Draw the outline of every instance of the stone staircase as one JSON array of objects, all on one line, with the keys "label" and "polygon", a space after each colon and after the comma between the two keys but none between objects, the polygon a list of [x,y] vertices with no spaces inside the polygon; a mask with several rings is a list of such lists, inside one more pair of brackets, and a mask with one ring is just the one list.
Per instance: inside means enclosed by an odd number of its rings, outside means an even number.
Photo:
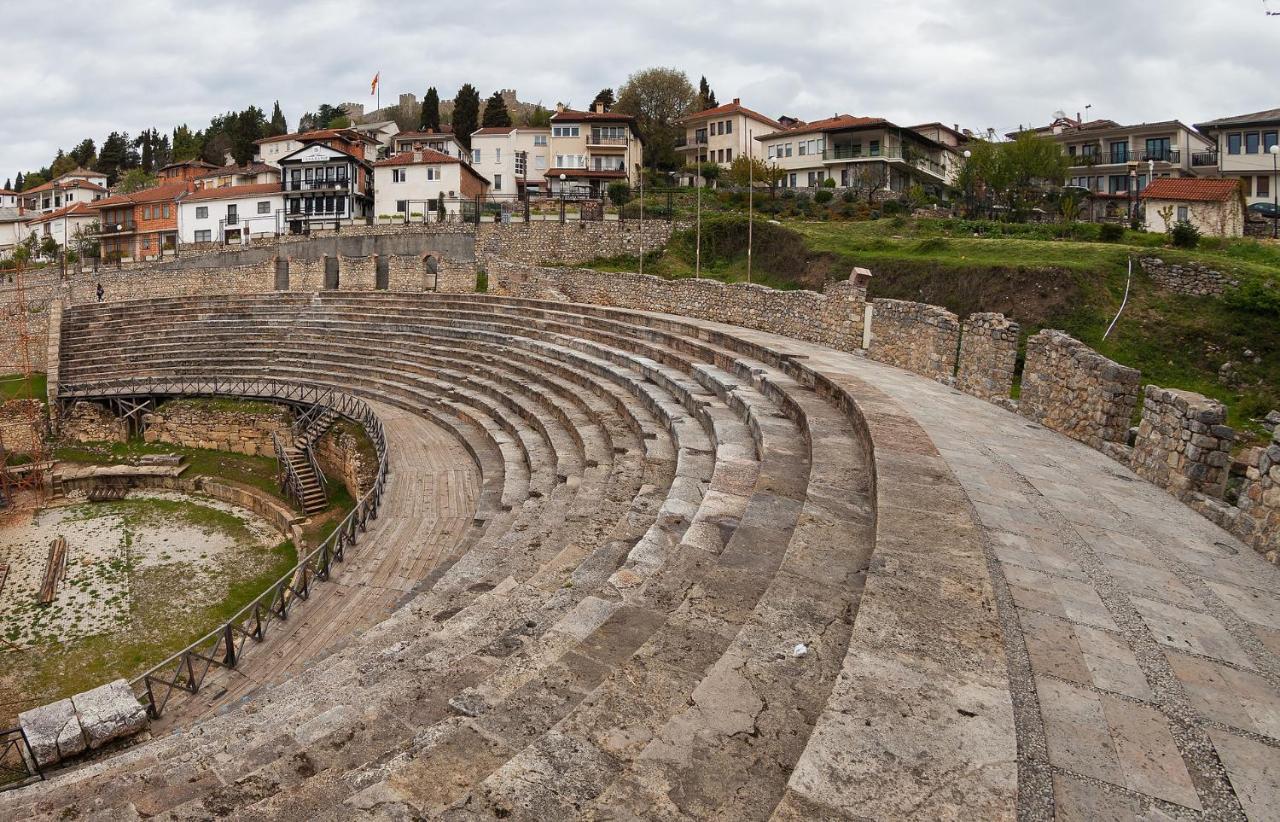
[{"label": "stone staircase", "polygon": [[328,507],[328,498],[325,487],[326,480],[312,459],[312,450],[317,442],[339,418],[339,414],[332,408],[317,408],[295,434],[291,442],[282,446],[282,454],[290,466],[290,470],[298,479],[300,487],[299,504],[307,515],[318,513]]},{"label": "stone staircase", "polygon": [[[776,808],[798,808],[789,785],[845,664],[875,549],[878,469],[866,423],[853,396],[789,351],[693,322],[629,311],[488,296],[339,292],[165,299],[76,307],[62,320],[62,385],[130,376],[277,378],[331,387],[432,420],[466,448],[484,481],[474,527],[390,617],[345,642],[324,659],[192,727],[0,798],[0,816],[201,819],[474,818],[769,818]],[[393,526],[379,516],[368,539],[396,539]],[[858,809],[822,809],[827,818],[854,818]]]}]

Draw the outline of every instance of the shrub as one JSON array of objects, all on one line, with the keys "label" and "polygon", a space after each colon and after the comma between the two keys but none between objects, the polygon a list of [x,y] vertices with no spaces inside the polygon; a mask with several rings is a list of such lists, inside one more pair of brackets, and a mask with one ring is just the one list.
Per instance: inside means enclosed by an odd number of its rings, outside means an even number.
[{"label": "shrub", "polygon": [[781,195],[783,199],[796,199],[796,190],[789,188],[784,188]]},{"label": "shrub", "polygon": [[610,183],[607,189],[608,197],[615,207],[620,207],[627,203],[631,198],[631,190],[629,184],[625,181],[618,180]]},{"label": "shrub", "polygon": [[1174,225],[1171,232],[1171,242],[1174,247],[1192,249],[1198,246],[1201,236],[1200,232],[1191,222],[1184,220],[1179,220]]},{"label": "shrub", "polygon": [[906,209],[902,202],[895,200],[887,200],[881,204],[881,212],[887,216],[902,214]]},{"label": "shrub", "polygon": [[824,189],[817,191],[814,195],[814,202],[820,204],[825,204],[831,202],[834,197],[834,193],[825,187]]},{"label": "shrub", "polygon": [[835,188],[836,184],[834,178],[829,177],[823,180],[822,186],[825,188]]},{"label": "shrub", "polygon": [[841,198],[844,203],[853,203],[855,199],[855,192],[851,189],[845,189],[841,194]]},{"label": "shrub", "polygon": [[478,293],[484,293],[488,291],[488,284],[487,271],[482,268],[477,270],[475,278],[475,291]]},{"label": "shrub", "polygon": [[1255,280],[1247,280],[1238,288],[1225,290],[1222,301],[1231,308],[1256,314],[1280,316],[1280,289],[1273,287],[1269,284]]},{"label": "shrub", "polygon": [[1224,238],[1218,237],[1202,237],[1199,244],[1201,250],[1220,251],[1226,246]]},{"label": "shrub", "polygon": [[1099,229],[1099,241],[1111,243],[1122,241],[1124,235],[1124,230],[1123,226],[1113,223],[1103,223]]}]

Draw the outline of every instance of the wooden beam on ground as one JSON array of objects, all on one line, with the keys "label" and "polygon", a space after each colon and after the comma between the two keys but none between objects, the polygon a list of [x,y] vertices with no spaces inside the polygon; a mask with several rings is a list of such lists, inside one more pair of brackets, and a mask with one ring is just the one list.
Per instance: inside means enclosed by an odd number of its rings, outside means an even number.
[{"label": "wooden beam on ground", "polygon": [[38,605],[50,605],[55,596],[58,582],[63,578],[65,574],[67,551],[67,543],[64,537],[58,536],[51,543],[46,567],[38,599]]},{"label": "wooden beam on ground", "polygon": [[7,564],[0,563],[0,595],[2,595],[9,571],[9,565]]}]

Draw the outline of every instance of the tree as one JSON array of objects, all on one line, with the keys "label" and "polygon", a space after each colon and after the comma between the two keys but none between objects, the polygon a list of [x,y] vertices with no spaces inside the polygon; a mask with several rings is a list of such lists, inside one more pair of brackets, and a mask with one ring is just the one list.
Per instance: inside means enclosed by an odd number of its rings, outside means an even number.
[{"label": "tree", "polygon": [[863,196],[870,205],[874,200],[875,194],[887,184],[886,169],[883,163],[874,162],[857,164],[850,172],[849,184],[848,188],[854,192],[855,199]]},{"label": "tree", "polygon": [[204,137],[202,132],[192,132],[188,126],[184,124],[175,128],[173,132],[172,148],[170,162],[179,162],[194,159],[200,156],[203,148]]},{"label": "tree", "polygon": [[470,83],[462,85],[455,98],[452,123],[455,136],[465,148],[470,149],[471,141],[471,134],[478,128],[479,106],[479,93]]},{"label": "tree", "polygon": [[279,136],[288,133],[288,125],[278,100],[274,104],[271,118],[267,127],[267,132],[265,136]]},{"label": "tree", "polygon": [[23,180],[22,191],[26,191],[44,184],[48,180],[45,175],[38,172],[32,172],[27,174]]},{"label": "tree", "polygon": [[59,149],[51,166],[50,171],[52,179],[74,170],[77,166],[76,161],[70,156],[65,154]]},{"label": "tree", "polygon": [[11,178],[6,178],[3,188],[6,191],[13,191]]},{"label": "tree", "polygon": [[634,72],[620,89],[614,111],[629,114],[636,118],[637,128],[644,142],[644,163],[653,168],[675,169],[681,167],[680,159],[675,151],[675,139],[680,129],[678,121],[692,110],[697,102],[697,97],[685,74],[677,69],[655,67]]},{"label": "tree", "polygon": [[121,173],[129,167],[130,158],[129,154],[130,142],[127,134],[120,132],[112,132],[103,143],[102,148],[99,154],[95,170],[107,176],[108,185],[114,185]]},{"label": "tree", "polygon": [[[350,122],[347,110],[341,105],[334,106],[329,104],[321,104],[315,113],[308,112],[303,114],[299,120],[298,131],[302,132],[325,128],[338,128],[350,126]],[[346,125],[330,125],[336,121],[340,121],[346,117]]]},{"label": "tree", "polygon": [[15,178],[14,186],[11,190],[19,192],[24,191],[24,176],[20,171]]},{"label": "tree", "polygon": [[710,87],[706,77],[702,76],[700,80],[698,94],[698,111],[718,107],[714,91]]},{"label": "tree", "polygon": [[768,163],[756,157],[749,157],[745,155],[739,155],[732,161],[727,176],[728,180],[736,186],[745,188],[753,183],[757,186],[766,186],[772,194],[785,173],[780,166]]},{"label": "tree", "polygon": [[141,149],[140,166],[145,173],[151,173],[157,166],[155,162],[155,150],[159,144],[159,133],[154,129],[147,129],[140,133],[134,142],[134,146]]},{"label": "tree", "polygon": [[504,99],[496,90],[486,103],[482,120],[483,127],[511,127],[512,119]]},{"label": "tree", "polygon": [[427,91],[421,106],[420,127],[421,131],[440,131],[439,95],[436,88],[432,85]]},{"label": "tree", "polygon": [[157,184],[158,180],[155,174],[143,168],[139,167],[126,171],[120,177],[116,192],[127,194],[149,188]]},{"label": "tree", "polygon": [[957,182],[972,210],[998,204],[1003,206],[1009,219],[1015,221],[1025,220],[1033,208],[1045,200],[1046,196],[1064,184],[1070,160],[1053,140],[1023,131],[1014,140],[1000,143],[981,140],[973,140],[968,147],[970,155],[961,170]]},{"label": "tree", "polygon": [[86,138],[70,151],[69,155],[75,162],[77,167],[90,168],[96,160],[96,149],[94,141],[90,138]]},{"label": "tree", "polygon": [[595,110],[599,105],[603,105],[604,111],[610,111],[616,102],[616,99],[612,88],[605,88],[600,91],[593,100],[591,104],[591,110]]},{"label": "tree", "polygon": [[534,108],[528,116],[526,125],[531,128],[549,128],[551,123],[550,119],[551,115],[549,110],[544,107],[539,102]]}]

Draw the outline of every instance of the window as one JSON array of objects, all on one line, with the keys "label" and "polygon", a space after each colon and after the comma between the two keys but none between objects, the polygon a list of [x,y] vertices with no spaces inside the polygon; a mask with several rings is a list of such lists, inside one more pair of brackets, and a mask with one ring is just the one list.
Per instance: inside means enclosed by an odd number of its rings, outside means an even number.
[{"label": "window", "polygon": [[1184,222],[1189,220],[1189,207],[1185,205],[1180,205],[1177,209],[1177,220]]},{"label": "window", "polygon": [[785,144],[785,157],[792,157],[792,143],[789,142]]},{"label": "window", "polygon": [[817,183],[817,172],[808,172],[807,179],[807,185],[810,187],[814,187]]},{"label": "window", "polygon": [[1260,197],[1265,197],[1270,196],[1270,178],[1266,176],[1258,176],[1256,179],[1256,183],[1255,196]]},{"label": "window", "polygon": [[336,203],[336,211],[338,215],[343,215],[346,210],[346,205],[347,199],[344,197],[338,197]]},{"label": "window", "polygon": [[1273,131],[1268,132],[1264,132],[1262,136],[1263,145],[1263,149],[1265,152],[1269,152],[1271,147],[1277,144],[1277,132]]},{"label": "window", "polygon": [[1253,178],[1250,176],[1243,176],[1240,180],[1241,189],[1243,196],[1248,197],[1252,196],[1252,188]]},{"label": "window", "polygon": [[869,143],[869,156],[880,156],[880,140],[871,140]]},{"label": "window", "polygon": [[502,163],[501,154],[501,147],[495,149],[495,163]]},{"label": "window", "polygon": [[725,133],[730,134],[733,132],[732,125],[733,125],[732,120],[727,120],[729,121],[725,121]]},{"label": "window", "polygon": [[767,159],[775,159],[775,146],[769,145],[767,151]]},{"label": "window", "polygon": [[1169,137],[1162,138],[1148,138],[1146,141],[1146,159],[1150,160],[1167,161],[1171,159],[1171,142]]},{"label": "window", "polygon": [[546,170],[546,156],[541,154],[535,155],[535,162],[534,166],[536,170]]},{"label": "window", "polygon": [[406,200],[396,200],[396,211],[402,214],[407,213],[408,209],[408,205]]},{"label": "window", "polygon": [[270,201],[259,201],[257,204],[257,214],[271,214],[271,205]]},{"label": "window", "polygon": [[789,174],[789,187],[794,188],[796,187],[797,175],[795,172]]},{"label": "window", "polygon": [[494,174],[494,187],[493,185],[495,191],[502,191],[502,174]]},{"label": "window", "polygon": [[848,167],[841,170],[841,185],[845,187],[849,186],[850,175]]},{"label": "window", "polygon": [[392,170],[392,183],[402,183],[406,181],[407,169],[397,168]]},{"label": "window", "polygon": [[1244,134],[1245,142],[1245,154],[1255,154],[1259,153],[1260,143],[1260,135],[1257,131]]},{"label": "window", "polygon": [[580,127],[576,125],[572,126],[553,126],[552,134],[556,137],[580,137]]},{"label": "window", "polygon": [[533,146],[545,146],[548,144],[548,140],[547,135],[539,134],[534,136],[533,141]]},{"label": "window", "polygon": [[1109,193],[1114,194],[1128,192],[1128,177],[1125,175],[1111,175],[1109,178]]},{"label": "window", "polygon": [[1110,162],[1115,163],[1124,163],[1128,161],[1128,142],[1110,142]]},{"label": "window", "polygon": [[211,230],[197,230],[194,234],[194,241],[198,243],[207,242],[211,242],[212,239],[211,234]]},{"label": "window", "polygon": [[207,206],[198,206],[196,209],[196,219],[207,219],[209,210]]},{"label": "window", "polygon": [[807,143],[804,141],[800,141],[798,148],[798,156],[805,156],[807,149]]},{"label": "window", "polygon": [[141,247],[144,250],[149,250],[151,246],[151,242],[149,237],[142,238]]},{"label": "window", "polygon": [[1242,142],[1242,135],[1238,133],[1227,134],[1228,154],[1237,155],[1241,154]]},{"label": "window", "polygon": [[472,149],[472,165],[481,163],[481,154],[480,149]]},{"label": "window", "polygon": [[733,160],[733,150],[730,148],[725,150],[725,161],[731,163]]},{"label": "window", "polygon": [[427,169],[427,180],[432,181],[440,179],[440,168],[429,166]]},{"label": "window", "polygon": [[163,207],[163,219],[170,219],[171,215],[170,205],[166,204]]}]

